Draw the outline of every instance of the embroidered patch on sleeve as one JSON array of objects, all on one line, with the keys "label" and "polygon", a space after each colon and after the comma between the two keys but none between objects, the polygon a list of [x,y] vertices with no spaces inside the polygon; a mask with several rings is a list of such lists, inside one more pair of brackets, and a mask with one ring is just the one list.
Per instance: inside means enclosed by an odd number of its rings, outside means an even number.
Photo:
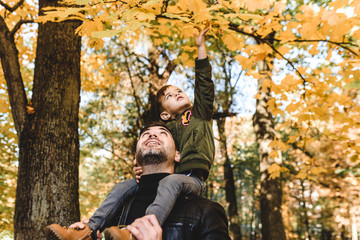
[{"label": "embroidered patch on sleeve", "polygon": [[187,110],[182,116],[182,123],[185,127],[186,126],[189,124],[191,115],[192,115],[192,112],[189,110]]}]

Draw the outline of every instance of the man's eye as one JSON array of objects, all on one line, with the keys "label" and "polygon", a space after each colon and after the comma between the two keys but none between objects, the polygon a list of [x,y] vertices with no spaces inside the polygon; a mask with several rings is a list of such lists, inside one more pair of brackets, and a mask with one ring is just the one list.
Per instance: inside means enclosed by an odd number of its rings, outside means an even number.
[{"label": "man's eye", "polygon": [[168,94],[166,98],[169,99],[171,97],[170,93],[169,96]]},{"label": "man's eye", "polygon": [[167,135],[167,133],[168,132],[164,131],[160,133],[163,135]]},{"label": "man's eye", "polygon": [[143,137],[149,135],[149,134],[150,133],[146,132],[142,134]]}]

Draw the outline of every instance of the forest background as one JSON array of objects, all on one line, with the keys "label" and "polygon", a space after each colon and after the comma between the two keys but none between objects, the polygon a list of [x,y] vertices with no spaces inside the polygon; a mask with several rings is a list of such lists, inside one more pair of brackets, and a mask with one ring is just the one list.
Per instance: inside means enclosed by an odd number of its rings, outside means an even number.
[{"label": "forest background", "polygon": [[0,239],[26,239],[30,235],[37,239],[43,239],[42,227],[54,222],[64,225],[80,220],[80,215],[89,217],[117,181],[132,177],[132,165],[134,144],[139,130],[149,118],[156,89],[167,83],[177,85],[193,97],[194,61],[197,51],[191,36],[195,26],[204,26],[208,19],[213,24],[206,41],[216,89],[214,128],[216,139],[216,157],[208,183],[205,196],[220,203],[227,209],[232,239],[359,239],[360,223],[359,207],[360,99],[360,61],[359,57],[360,21],[360,0],[317,1],[229,0],[201,0],[101,1],[81,0],[60,2],[54,1],[0,1],[0,54],[2,67],[0,73]]}]

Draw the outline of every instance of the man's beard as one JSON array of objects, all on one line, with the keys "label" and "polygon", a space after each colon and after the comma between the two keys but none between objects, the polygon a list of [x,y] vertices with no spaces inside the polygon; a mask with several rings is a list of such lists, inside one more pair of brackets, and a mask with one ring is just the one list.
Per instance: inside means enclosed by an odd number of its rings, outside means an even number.
[{"label": "man's beard", "polygon": [[163,151],[151,149],[147,150],[142,150],[140,149],[136,154],[136,159],[137,161],[140,166],[153,165],[157,165],[166,162],[167,159],[165,154]]}]

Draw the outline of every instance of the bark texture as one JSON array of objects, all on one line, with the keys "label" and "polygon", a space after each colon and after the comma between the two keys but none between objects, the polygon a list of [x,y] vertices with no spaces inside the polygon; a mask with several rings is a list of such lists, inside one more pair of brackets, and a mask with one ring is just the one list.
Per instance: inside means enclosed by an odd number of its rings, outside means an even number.
[{"label": "bark texture", "polygon": [[[9,30],[3,18],[0,15],[0,52],[1,62],[7,86],[11,108],[19,143],[19,162],[15,211],[15,239],[44,239],[43,228],[47,225],[55,222],[65,226],[79,220],[78,183],[79,148],[78,125],[78,117],[80,97],[80,66],[81,38],[75,35],[75,30],[81,22],[68,22],[39,24],[34,77],[32,106],[36,112],[27,112],[27,99],[21,74],[17,50],[14,40],[14,31]],[[40,8],[48,6],[58,6],[57,1],[47,1],[41,0],[39,4]]]},{"label": "bark texture", "polygon": [[272,179],[269,178],[268,168],[273,163],[275,163],[275,159],[268,157],[273,150],[268,144],[274,139],[275,135],[274,123],[272,115],[267,106],[267,104],[270,99],[270,89],[261,89],[262,81],[270,76],[267,75],[268,69],[265,62],[261,67],[264,78],[259,81],[259,90],[260,98],[257,99],[256,107],[256,111],[253,117],[253,125],[255,130],[257,143],[258,145],[260,158],[261,184],[261,189],[260,204],[261,214],[262,232],[263,240],[286,240],[285,230],[281,213],[282,195],[282,187],[280,178]]},{"label": "bark texture", "polygon": [[44,239],[42,230],[46,225],[55,222],[65,226],[80,219],[78,195],[79,138],[78,133],[78,117],[80,97],[80,59],[81,39],[73,33],[79,24],[75,22],[52,23],[39,24],[34,77],[32,106],[35,110],[34,114],[29,115],[27,123],[19,134],[19,164],[15,213],[15,239],[29,239],[29,236],[37,236],[33,239]]}]

